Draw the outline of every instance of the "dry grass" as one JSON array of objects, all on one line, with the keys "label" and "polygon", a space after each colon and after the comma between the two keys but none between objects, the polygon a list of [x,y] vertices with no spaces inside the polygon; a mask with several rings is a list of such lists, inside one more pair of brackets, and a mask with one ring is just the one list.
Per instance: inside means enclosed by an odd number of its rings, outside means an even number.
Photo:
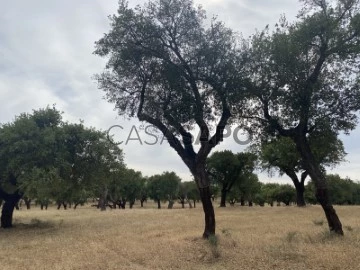
[{"label": "dry grass", "polygon": [[360,207],[336,207],[342,220],[346,234],[342,239],[327,233],[327,224],[319,225],[321,218],[325,219],[319,206],[310,206],[305,208],[289,207],[229,207],[225,209],[216,208],[217,224],[217,237],[208,241],[201,239],[203,224],[203,214],[201,208],[191,209],[156,210],[147,204],[147,209],[112,210],[101,212],[93,208],[85,207],[74,210],[56,210],[52,208],[47,211],[36,209],[15,211],[15,228],[8,230],[0,230],[0,269],[52,269],[174,269],[268,269],[360,269]]}]

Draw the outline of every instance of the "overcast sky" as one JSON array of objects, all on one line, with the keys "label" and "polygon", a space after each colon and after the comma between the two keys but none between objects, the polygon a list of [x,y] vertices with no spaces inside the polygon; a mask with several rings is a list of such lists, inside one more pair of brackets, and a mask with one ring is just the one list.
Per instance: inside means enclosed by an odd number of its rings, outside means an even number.
[{"label": "overcast sky", "polygon": [[[116,13],[118,0],[63,0],[59,1],[39,0],[0,0],[1,7],[0,26],[0,123],[12,121],[16,115],[55,104],[58,109],[64,112],[64,119],[73,122],[83,119],[86,125],[105,130],[114,125],[121,125],[123,129],[113,129],[113,133],[124,142],[121,146],[125,153],[125,160],[129,167],[142,171],[145,176],[172,170],[188,181],[191,177],[188,170],[177,155],[168,145],[166,141],[149,146],[145,142],[154,143],[154,138],[146,135],[140,128],[140,123],[135,120],[129,121],[119,117],[113,109],[113,104],[107,103],[103,98],[103,92],[98,89],[92,76],[103,71],[105,60],[93,55],[95,41],[101,38],[109,29],[108,15]],[[196,4],[201,4],[207,12],[208,16],[216,15],[229,26],[247,37],[257,29],[262,29],[268,24],[272,25],[276,23],[280,15],[285,13],[289,20],[293,20],[300,6],[297,0],[196,0]],[[359,128],[347,136],[342,136],[347,154],[347,161],[330,172],[360,180],[360,130]],[[234,143],[233,138],[227,138],[216,150],[229,149],[235,152],[243,151],[244,147]],[[137,140],[130,141],[125,145],[126,140],[134,124],[144,145]],[[272,181],[290,182],[287,178],[269,177],[265,174],[261,174],[259,179],[265,182]],[[131,6],[145,1],[129,1]],[[131,138],[135,138],[136,134],[134,129]]]}]

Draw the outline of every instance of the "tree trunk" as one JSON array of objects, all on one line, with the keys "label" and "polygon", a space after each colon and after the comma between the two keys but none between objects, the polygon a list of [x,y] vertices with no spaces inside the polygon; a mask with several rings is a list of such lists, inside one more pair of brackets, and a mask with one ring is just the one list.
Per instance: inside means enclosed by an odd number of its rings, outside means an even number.
[{"label": "tree trunk", "polygon": [[296,202],[298,207],[305,207],[306,205],[304,197],[304,189],[305,191],[304,183],[300,184],[300,186],[296,188],[296,195],[297,193]]},{"label": "tree trunk", "polygon": [[227,193],[226,186],[224,185],[221,191],[221,196],[220,207],[226,207],[226,197]]},{"label": "tree trunk", "polygon": [[253,204],[252,199],[251,201],[250,199],[248,203],[250,208],[251,206],[252,208]]},{"label": "tree trunk", "polygon": [[107,200],[108,190],[106,186],[105,185],[103,191],[99,200],[99,206],[101,211],[106,211]]},{"label": "tree trunk", "polygon": [[122,199],[122,209],[125,209],[126,207],[126,201],[127,203],[126,199]]},{"label": "tree trunk", "polygon": [[212,204],[210,188],[208,185],[207,187],[199,188],[200,195],[205,215],[205,227],[203,235],[203,238],[207,238],[210,236],[215,234],[215,226],[216,226],[214,209]]},{"label": "tree trunk", "polygon": [[182,208],[185,208],[185,199],[180,199],[180,202],[182,206]]},{"label": "tree trunk", "polygon": [[317,164],[313,155],[310,147],[305,136],[298,136],[295,140],[296,146],[301,155],[305,167],[311,178],[314,182],[316,190],[316,194],[315,195],[318,201],[321,205],[325,213],[330,231],[337,233],[335,234],[343,235],[342,225],[338,216],[329,198],[327,183],[325,176],[322,172],[319,165]]},{"label": "tree trunk", "polygon": [[304,182],[307,175],[307,171],[302,174],[301,180],[300,182],[294,170],[290,169],[284,169],[285,173],[290,177],[295,187],[296,191],[296,199],[297,205],[298,207],[302,207],[306,206],[306,205],[304,197],[304,189],[305,191]]},{"label": "tree trunk", "polygon": [[168,205],[168,209],[172,209],[174,204],[174,201],[173,200],[169,200]]},{"label": "tree trunk", "polygon": [[30,199],[26,197],[24,197],[24,201],[27,209],[29,210],[31,207],[31,199]]},{"label": "tree trunk", "polygon": [[188,204],[190,209],[193,208],[193,207],[190,200],[188,199],[186,199],[186,200]]},{"label": "tree trunk", "polygon": [[241,197],[240,201],[240,205],[243,206],[245,206],[245,201],[243,197]]},{"label": "tree trunk", "polygon": [[16,194],[12,194],[8,196],[5,201],[2,208],[1,219],[1,227],[4,228],[11,228],[12,226],[13,213],[14,209],[19,201],[21,197],[20,195]]},{"label": "tree trunk", "polygon": [[196,207],[196,200],[193,200],[193,203],[195,209]]},{"label": "tree trunk", "polygon": [[161,204],[160,199],[157,199],[158,210],[159,209],[161,209]]}]

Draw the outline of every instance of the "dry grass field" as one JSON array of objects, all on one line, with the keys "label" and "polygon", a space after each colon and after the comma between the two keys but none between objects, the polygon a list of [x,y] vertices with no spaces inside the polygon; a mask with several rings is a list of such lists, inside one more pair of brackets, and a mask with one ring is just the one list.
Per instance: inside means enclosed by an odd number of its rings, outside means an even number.
[{"label": "dry grass field", "polygon": [[203,213],[201,208],[191,209],[156,210],[152,204],[147,204],[144,209],[109,210],[104,213],[87,206],[73,210],[58,210],[51,208],[45,212],[37,209],[15,211],[14,219],[15,228],[8,230],[0,230],[0,270],[37,269],[161,269],[302,269],[347,269],[360,269],[360,207],[354,206],[336,207],[344,225],[345,237],[339,238],[328,233],[324,215],[319,206],[309,206],[303,209],[295,207],[229,207],[225,209],[216,208],[217,224],[217,237],[206,241],[201,238],[203,226]]}]

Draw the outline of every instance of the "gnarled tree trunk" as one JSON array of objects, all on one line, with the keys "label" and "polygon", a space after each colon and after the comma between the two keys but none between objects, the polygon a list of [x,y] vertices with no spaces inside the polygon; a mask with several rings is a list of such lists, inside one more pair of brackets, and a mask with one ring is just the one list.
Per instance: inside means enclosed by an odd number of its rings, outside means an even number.
[{"label": "gnarled tree trunk", "polygon": [[297,148],[300,153],[305,166],[307,171],[314,182],[316,190],[315,196],[322,207],[325,213],[330,231],[334,232],[340,235],[343,235],[342,225],[338,216],[329,198],[327,183],[325,176],[316,162],[306,138],[305,136],[296,137],[295,141]]},{"label": "gnarled tree trunk", "polygon": [[196,168],[195,180],[198,187],[205,217],[205,230],[204,228],[203,238],[207,238],[210,236],[215,234],[215,229],[216,225],[215,218],[215,214],[212,202],[212,196],[210,188],[210,180],[208,175],[205,169],[205,160],[204,163],[200,163]]},{"label": "gnarled tree trunk", "polygon": [[203,206],[203,210],[205,215],[205,227],[203,235],[204,238],[208,238],[210,235],[214,235],[215,233],[215,225],[216,227],[215,219],[215,215],[213,205],[211,200],[211,196],[210,187],[208,186],[209,187],[199,188],[199,189],[201,201]]}]

